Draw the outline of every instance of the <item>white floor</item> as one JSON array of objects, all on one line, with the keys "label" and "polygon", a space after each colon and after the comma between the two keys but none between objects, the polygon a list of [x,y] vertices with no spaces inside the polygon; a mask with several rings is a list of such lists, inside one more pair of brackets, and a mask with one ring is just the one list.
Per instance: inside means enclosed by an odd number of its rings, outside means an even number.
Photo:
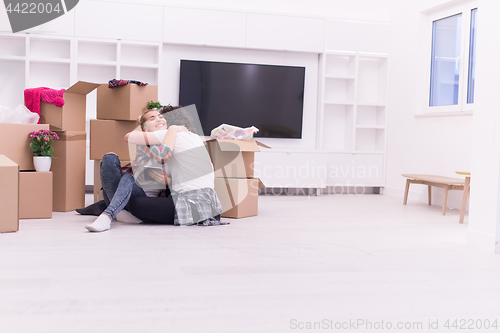
[{"label": "white floor", "polygon": [[[179,227],[114,223],[111,230],[104,233],[89,233],[84,228],[94,217],[79,216],[75,212],[55,213],[51,220],[21,220],[19,233],[0,234],[0,332],[65,332],[213,332],[386,331],[389,322],[393,331],[444,332],[456,331],[443,327],[447,319],[454,320],[467,320],[466,328],[470,327],[470,319],[500,323],[500,257],[468,247],[465,242],[467,223],[459,225],[459,211],[450,209],[445,217],[441,215],[441,207],[414,203],[403,207],[402,199],[379,195],[327,195],[323,196],[259,196],[259,217],[232,220],[230,226],[212,227]],[[408,328],[421,322],[421,328],[396,330],[398,323]],[[435,325],[437,319],[439,328],[429,330],[429,320]],[[359,320],[371,324],[346,326]]]}]

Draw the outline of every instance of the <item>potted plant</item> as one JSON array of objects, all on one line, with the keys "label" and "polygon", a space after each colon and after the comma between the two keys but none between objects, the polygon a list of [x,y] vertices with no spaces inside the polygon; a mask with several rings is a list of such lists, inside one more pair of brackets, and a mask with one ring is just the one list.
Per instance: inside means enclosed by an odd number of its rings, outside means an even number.
[{"label": "potted plant", "polygon": [[59,139],[58,135],[52,131],[43,129],[38,131],[32,132],[28,135],[31,140],[30,147],[33,152],[33,159],[35,170],[41,172],[45,172],[50,170],[51,162],[52,157],[53,159],[53,149],[52,144],[54,139]]},{"label": "potted plant", "polygon": [[153,101],[149,101],[147,104],[147,110],[158,110],[162,108],[162,106],[160,102],[159,101],[155,102]]}]

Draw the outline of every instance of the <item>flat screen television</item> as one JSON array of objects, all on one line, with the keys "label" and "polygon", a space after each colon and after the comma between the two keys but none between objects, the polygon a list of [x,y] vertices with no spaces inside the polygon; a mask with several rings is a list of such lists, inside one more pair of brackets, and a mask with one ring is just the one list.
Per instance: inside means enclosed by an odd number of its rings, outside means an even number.
[{"label": "flat screen television", "polygon": [[305,72],[305,67],[217,62],[186,60],[181,60],[180,69],[180,81],[179,104],[183,106],[195,104],[204,134],[208,136],[212,129],[224,123],[241,127],[256,126],[259,130],[255,137],[288,138],[298,139],[302,137],[302,128]]}]

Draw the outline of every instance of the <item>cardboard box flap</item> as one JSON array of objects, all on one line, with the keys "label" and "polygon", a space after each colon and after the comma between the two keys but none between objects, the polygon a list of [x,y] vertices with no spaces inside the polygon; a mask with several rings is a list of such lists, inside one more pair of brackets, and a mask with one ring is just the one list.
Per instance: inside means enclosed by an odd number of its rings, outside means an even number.
[{"label": "cardboard box flap", "polygon": [[57,135],[59,136],[59,140],[64,141],[74,141],[85,140],[86,138],[86,132],[84,131],[57,131]]},{"label": "cardboard box flap", "polygon": [[50,124],[49,125],[49,130],[56,132],[57,131],[63,131],[63,129],[57,126]]},{"label": "cardboard box flap", "polygon": [[66,89],[65,93],[72,93],[76,94],[85,95],[89,93],[101,85],[97,84],[83,81],[78,81],[73,85],[67,89]]},{"label": "cardboard box flap", "polygon": [[6,156],[4,155],[0,155],[0,165],[2,166],[17,167],[18,165]]},{"label": "cardboard box flap", "polygon": [[258,145],[262,147],[271,149],[271,147],[264,144],[258,141],[255,141],[257,144]]},{"label": "cardboard box flap", "polygon": [[259,152],[258,144],[257,146],[256,141],[244,140],[209,140],[208,142],[214,141],[218,144],[221,151],[232,151],[253,152]]}]

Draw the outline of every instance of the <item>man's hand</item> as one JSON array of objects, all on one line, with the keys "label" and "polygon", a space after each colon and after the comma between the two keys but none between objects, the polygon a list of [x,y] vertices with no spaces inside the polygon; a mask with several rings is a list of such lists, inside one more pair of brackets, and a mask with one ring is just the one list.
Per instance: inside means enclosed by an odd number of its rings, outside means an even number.
[{"label": "man's hand", "polygon": [[149,176],[151,176],[156,182],[167,185],[169,183],[168,178],[163,172],[161,172],[153,170],[149,170]]}]

